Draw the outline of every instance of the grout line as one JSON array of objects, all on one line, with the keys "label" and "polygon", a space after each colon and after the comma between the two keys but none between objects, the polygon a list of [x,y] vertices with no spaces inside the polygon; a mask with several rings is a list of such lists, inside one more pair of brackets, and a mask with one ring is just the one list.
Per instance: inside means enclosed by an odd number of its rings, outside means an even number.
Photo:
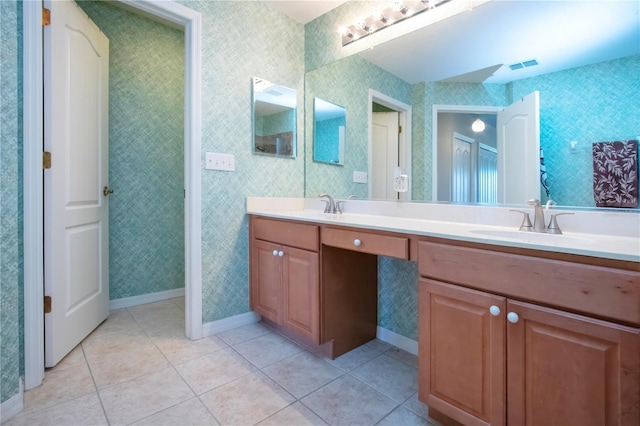
[{"label": "grout line", "polygon": [[100,390],[97,385],[94,375],[85,352],[85,349],[81,341],[80,347],[81,345],[82,354],[85,362],[89,371],[95,390],[97,396],[103,412],[106,422],[107,420],[107,426],[111,424],[110,420],[101,397]]}]

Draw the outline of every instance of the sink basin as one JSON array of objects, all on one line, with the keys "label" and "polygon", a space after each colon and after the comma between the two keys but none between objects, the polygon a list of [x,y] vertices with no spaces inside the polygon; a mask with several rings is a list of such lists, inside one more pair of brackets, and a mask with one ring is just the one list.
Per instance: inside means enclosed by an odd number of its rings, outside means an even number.
[{"label": "sink basin", "polygon": [[521,231],[515,230],[505,230],[485,229],[483,230],[471,230],[472,233],[496,238],[500,238],[520,241],[530,243],[536,243],[553,245],[572,244],[584,244],[592,241],[587,238],[563,235]]}]

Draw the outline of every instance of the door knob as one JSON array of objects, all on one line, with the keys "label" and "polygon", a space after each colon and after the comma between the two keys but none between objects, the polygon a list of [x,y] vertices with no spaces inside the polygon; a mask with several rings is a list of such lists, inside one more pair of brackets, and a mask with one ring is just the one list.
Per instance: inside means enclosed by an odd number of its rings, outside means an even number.
[{"label": "door knob", "polygon": [[276,256],[278,255],[278,250],[273,250],[273,255]]},{"label": "door knob", "polygon": [[494,305],[492,305],[489,310],[492,316],[496,316],[500,315],[501,310],[500,309],[498,306]]},{"label": "door knob", "polygon": [[507,315],[507,320],[510,322],[515,324],[516,323],[519,321],[519,317],[517,313],[513,312],[509,312]]},{"label": "door knob", "polygon": [[356,247],[359,247],[361,244],[361,240],[357,239],[355,239],[353,243]]},{"label": "door knob", "polygon": [[284,252],[283,251],[279,251],[278,254],[279,257],[283,257],[284,256]]},{"label": "door knob", "polygon": [[107,196],[113,193],[114,191],[107,186],[104,186],[103,191],[103,195],[106,196]]}]

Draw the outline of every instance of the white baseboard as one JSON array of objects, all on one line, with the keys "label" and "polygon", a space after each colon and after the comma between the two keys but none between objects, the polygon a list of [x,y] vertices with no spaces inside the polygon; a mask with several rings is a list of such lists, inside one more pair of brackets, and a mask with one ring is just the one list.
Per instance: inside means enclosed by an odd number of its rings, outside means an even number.
[{"label": "white baseboard", "polygon": [[110,301],[109,308],[111,310],[121,309],[141,305],[184,296],[185,292],[185,288],[180,288],[153,293],[116,299]]},{"label": "white baseboard", "polygon": [[260,321],[261,317],[260,315],[252,311],[246,313],[211,322],[203,324],[203,337],[209,336],[238,327],[251,324]]},{"label": "white baseboard", "polygon": [[4,423],[22,411],[24,407],[24,391],[23,380],[21,377],[19,384],[19,388],[18,393],[9,399],[4,402],[0,404],[0,423]]},{"label": "white baseboard", "polygon": [[388,343],[401,349],[414,355],[418,356],[418,342],[393,332],[379,326],[377,328],[377,338],[382,341]]}]

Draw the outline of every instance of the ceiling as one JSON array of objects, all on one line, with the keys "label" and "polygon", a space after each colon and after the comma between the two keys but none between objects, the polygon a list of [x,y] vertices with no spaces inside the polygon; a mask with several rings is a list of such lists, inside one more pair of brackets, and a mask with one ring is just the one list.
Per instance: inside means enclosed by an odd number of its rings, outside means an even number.
[{"label": "ceiling", "polygon": [[[492,0],[469,11],[440,21],[362,52],[361,56],[412,84],[425,81],[444,81],[501,83],[632,55],[640,53],[640,2],[632,0],[569,1],[519,0]],[[267,1],[270,5],[302,23],[308,22],[340,5],[346,1]],[[535,59],[539,65],[512,71],[508,65]]]}]

